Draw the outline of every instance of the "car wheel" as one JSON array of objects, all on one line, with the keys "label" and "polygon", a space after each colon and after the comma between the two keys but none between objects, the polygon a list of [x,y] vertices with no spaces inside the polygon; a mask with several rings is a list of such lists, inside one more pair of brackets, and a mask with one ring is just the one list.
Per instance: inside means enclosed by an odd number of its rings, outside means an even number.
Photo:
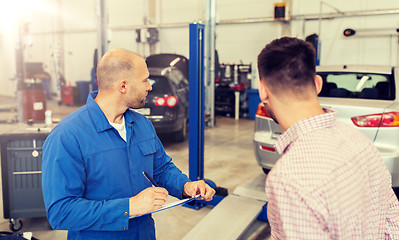
[{"label": "car wheel", "polygon": [[262,168],[264,173],[267,174],[270,172],[270,169]]},{"label": "car wheel", "polygon": [[182,126],[180,130],[174,133],[174,140],[177,142],[182,142],[186,139],[187,133],[187,121],[186,117],[183,121],[183,122]]},{"label": "car wheel", "polygon": [[12,232],[16,232],[20,230],[21,229],[23,225],[21,220],[20,219],[16,219],[12,218],[9,221],[9,227]]},{"label": "car wheel", "polygon": [[399,199],[399,187],[393,187],[393,190],[397,198]]}]

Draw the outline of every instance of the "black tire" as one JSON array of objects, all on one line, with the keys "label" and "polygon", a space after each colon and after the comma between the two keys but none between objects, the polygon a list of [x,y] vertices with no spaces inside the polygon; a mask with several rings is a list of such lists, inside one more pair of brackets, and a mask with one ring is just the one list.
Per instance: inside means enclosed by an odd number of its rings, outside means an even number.
[{"label": "black tire", "polygon": [[176,142],[182,142],[186,140],[184,139],[186,139],[188,130],[187,125],[187,121],[186,117],[183,121],[183,122],[182,126],[180,130],[174,133],[173,132],[173,137]]},{"label": "black tire", "polygon": [[399,187],[393,187],[393,190],[397,198],[399,199]]},{"label": "black tire", "polygon": [[22,221],[19,219],[10,219],[10,221],[9,219],[10,223],[9,227],[12,232],[16,232],[20,230],[21,230],[21,229],[23,225]]},{"label": "black tire", "polygon": [[267,174],[270,172],[270,169],[262,168],[264,173]]}]

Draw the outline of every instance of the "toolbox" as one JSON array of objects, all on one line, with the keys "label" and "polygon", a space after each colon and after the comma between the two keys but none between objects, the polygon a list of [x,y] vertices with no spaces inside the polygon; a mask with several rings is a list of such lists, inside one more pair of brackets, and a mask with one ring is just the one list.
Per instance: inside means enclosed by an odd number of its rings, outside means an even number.
[{"label": "toolbox", "polygon": [[43,200],[41,176],[42,148],[48,133],[44,132],[35,132],[37,133],[5,134],[0,135],[1,158],[2,178],[3,206],[3,210],[4,218],[10,220],[10,230],[15,231],[21,230],[22,222],[19,218],[45,217],[46,213]]}]

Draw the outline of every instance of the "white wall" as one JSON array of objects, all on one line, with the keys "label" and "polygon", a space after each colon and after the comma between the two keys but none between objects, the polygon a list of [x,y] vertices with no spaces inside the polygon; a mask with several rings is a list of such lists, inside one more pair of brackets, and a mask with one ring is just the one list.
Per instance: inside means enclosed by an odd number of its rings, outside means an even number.
[{"label": "white wall", "polygon": [[[161,9],[157,20],[162,24],[174,23],[190,23],[197,22],[201,19],[204,24],[205,23],[206,13],[206,1],[202,0],[198,0],[186,1],[178,0],[162,1],[162,0],[157,2]],[[189,58],[189,24],[185,27],[171,28],[164,28],[160,29],[160,34],[159,51],[165,53],[175,53],[183,55]]]},{"label": "white wall", "polygon": [[[361,64],[394,65],[398,65],[398,36],[394,30],[399,27],[399,14],[387,15],[338,18],[330,20],[323,20],[321,23],[321,30],[320,39],[322,44],[320,65],[346,64]],[[395,0],[378,1],[366,0],[354,0],[350,1],[344,0],[325,1],[323,1],[343,12],[347,12],[371,10],[399,8],[399,1]],[[319,31],[319,21],[293,21],[291,27],[292,35],[302,38]],[[320,9],[320,1],[300,0],[293,0],[293,15],[318,14]],[[362,37],[358,34],[352,37],[344,37],[343,32],[345,28],[360,29],[380,29],[384,28],[391,29],[395,36],[389,36],[387,31],[379,32],[380,36],[374,36]],[[322,8],[322,13],[336,13],[336,11],[323,3]],[[317,4],[308,4],[313,1]]]},{"label": "white wall", "polygon": [[77,81],[90,81],[90,72],[93,65],[93,59],[94,51],[97,46],[97,34],[96,30],[97,26],[96,9],[96,0],[75,1],[64,0],[62,1],[63,23],[63,30],[65,33],[63,36],[64,74],[65,79],[68,84],[73,84]]},{"label": "white wall", "polygon": [[[90,81],[90,73],[93,63],[93,56],[94,50],[97,46],[97,23],[96,8],[97,0],[40,0],[44,3],[53,7],[52,11],[33,10],[30,30],[33,44],[25,47],[25,61],[39,61],[44,63],[46,69],[54,78],[57,64],[54,60],[57,51],[62,50],[65,79],[72,84],[82,80]],[[344,38],[342,34],[344,29],[350,27],[355,29],[378,28],[398,28],[399,22],[399,14],[394,15],[352,17],[348,18],[337,18],[330,20],[323,20],[320,38],[322,43],[321,52],[321,65],[342,64],[363,64],[398,65],[398,41],[397,36],[361,37]],[[257,55],[264,46],[272,40],[282,36],[282,22],[265,22],[263,23],[229,24],[219,24],[216,29],[216,47],[219,53],[220,62],[231,63],[252,63],[255,69]],[[156,0],[156,23],[164,24],[169,23],[187,23],[201,20],[205,23],[206,11],[206,0],[170,0],[166,1]],[[282,1],[246,0],[217,0],[217,21],[232,19],[266,17],[273,17],[273,3]],[[107,0],[108,24],[110,28],[130,27],[143,24],[143,18],[145,11],[145,0]],[[14,95],[16,84],[8,79],[15,76],[15,34],[5,32],[0,27],[0,71],[1,95]],[[177,53],[189,57],[188,24],[186,27],[164,28],[159,29],[160,42],[156,45],[156,51],[160,53]],[[328,4],[344,12],[367,10],[399,8],[399,1],[395,0],[376,1],[372,0],[324,0],[321,13],[329,13],[336,12]],[[149,54],[148,46],[136,43],[136,34],[134,30],[113,30],[109,49],[116,48],[124,48],[138,52],[144,56]],[[314,33],[318,33],[319,25],[318,21],[295,20],[290,22],[291,35],[303,38]],[[293,16],[313,14],[319,14],[320,0],[292,0],[291,12]],[[52,91],[57,91],[56,79],[53,79]],[[61,5],[62,15],[57,14]],[[53,32],[62,31],[62,35]]]},{"label": "white wall", "polygon": [[[143,0],[128,1],[124,0],[114,0],[112,1],[108,1],[108,23],[109,27],[128,27],[134,25],[138,25],[143,24],[143,12],[144,14]],[[136,34],[135,30],[120,30],[116,31],[111,31],[111,41],[108,47],[109,49],[120,48],[124,48],[133,51],[138,51],[138,46],[136,42]]]},{"label": "white wall", "polygon": [[[4,30],[0,34],[0,91],[0,95],[13,96],[15,92],[16,88],[15,71],[15,43],[17,38],[16,34],[14,34],[9,31]],[[18,27],[14,25],[13,27]]]}]

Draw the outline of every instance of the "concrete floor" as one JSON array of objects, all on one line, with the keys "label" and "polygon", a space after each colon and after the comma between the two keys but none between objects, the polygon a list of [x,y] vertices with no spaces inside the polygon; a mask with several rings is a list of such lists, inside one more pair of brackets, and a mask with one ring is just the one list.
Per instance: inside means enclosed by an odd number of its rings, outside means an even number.
[{"label": "concrete floor", "polygon": [[[257,165],[253,150],[253,139],[254,121],[246,119],[235,120],[234,118],[221,117],[217,117],[215,127],[206,129],[205,132],[205,177],[214,181],[217,185],[228,189],[231,194],[235,188],[241,184],[263,173],[262,169]],[[183,238],[212,208],[206,207],[196,210],[180,206],[171,209],[153,214],[156,223],[157,239],[162,240]],[[21,231],[28,232],[33,232],[33,236],[41,240],[66,239],[67,231],[49,230],[47,222],[45,218],[28,218],[22,219],[23,227]],[[185,173],[188,174],[188,141],[177,143],[171,141],[166,137],[160,136],[166,151],[173,158],[173,162]],[[270,228],[266,222],[256,221],[241,239],[267,239],[270,234]],[[48,101],[47,108],[53,110],[53,119],[61,119],[79,107],[73,106],[58,105],[58,100]],[[0,109],[17,106],[15,99],[0,96]],[[1,218],[0,221],[0,231],[9,231],[9,224],[8,219]],[[17,114],[3,111],[0,111],[0,121],[12,118]],[[15,124],[0,124],[0,130],[7,131],[17,125]],[[3,213],[2,208],[2,198],[0,201],[0,212]],[[177,200],[171,198],[167,201],[172,201]]]}]

